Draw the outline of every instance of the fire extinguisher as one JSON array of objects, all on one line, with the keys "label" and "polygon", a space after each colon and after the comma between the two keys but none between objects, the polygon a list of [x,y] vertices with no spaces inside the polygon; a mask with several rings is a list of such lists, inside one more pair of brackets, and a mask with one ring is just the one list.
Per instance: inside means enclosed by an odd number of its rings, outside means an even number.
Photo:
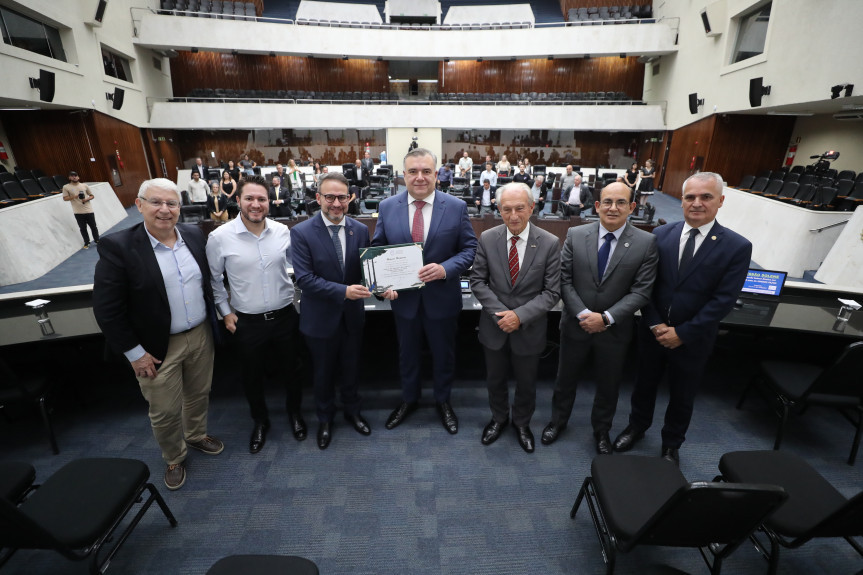
[{"label": "fire extinguisher", "polygon": [[3,143],[1,141],[0,144],[0,160],[8,160],[9,158],[8,154]]},{"label": "fire extinguisher", "polygon": [[696,161],[696,156],[692,156],[689,169],[691,170],[695,169]]},{"label": "fire extinguisher", "polygon": [[118,148],[115,152],[118,163],[119,168],[124,169],[124,165],[120,155]]},{"label": "fire extinguisher", "polygon": [[785,166],[789,167],[793,165],[794,160],[798,146],[796,144],[792,144],[788,149],[785,162]]}]

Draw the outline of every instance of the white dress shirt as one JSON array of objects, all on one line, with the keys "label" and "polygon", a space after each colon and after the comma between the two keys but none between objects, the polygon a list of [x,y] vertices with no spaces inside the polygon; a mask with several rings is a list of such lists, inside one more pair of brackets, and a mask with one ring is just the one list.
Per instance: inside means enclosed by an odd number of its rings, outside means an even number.
[{"label": "white dress shirt", "polygon": [[[520,273],[526,250],[526,238],[529,237],[530,229],[530,223],[528,222],[524,230],[518,234],[519,239],[516,242],[516,250],[518,255],[519,267],[519,273]],[[507,228],[506,241],[506,253],[508,254],[511,247],[511,240],[514,236],[511,231]]]},{"label": "white dress shirt", "polygon": [[332,238],[332,232],[331,228],[334,226],[342,226],[338,233],[338,236],[340,241],[343,257],[344,259],[346,252],[346,241],[345,230],[346,226],[344,216],[338,224],[332,222],[327,218],[323,214],[322,210],[319,215],[327,228],[327,232]]},{"label": "white dress shirt", "polygon": [[[611,261],[619,239],[623,232],[626,226],[624,224],[611,234],[615,235],[611,242],[606,268],[606,272]],[[610,232],[603,227],[600,222],[598,229],[598,241],[595,248],[598,252],[601,247],[605,242],[604,236]],[[585,315],[593,311],[586,308],[576,315],[580,320]],[[604,312],[609,321],[609,325],[614,323],[614,319],[608,311]]]},{"label": "white dress shirt", "polygon": [[[292,265],[290,258],[290,233],[286,225],[265,218],[265,230],[257,237],[246,228],[241,216],[219,227],[210,233],[206,248],[216,306],[223,317],[235,310],[247,314],[258,314],[281,309],[293,303],[294,289],[288,270]],[[231,291],[230,302],[222,280],[226,275]]]},{"label": "white dress shirt", "polygon": [[[705,239],[709,234],[715,222],[715,219],[697,228],[700,234],[695,239],[693,257],[703,243]],[[686,244],[689,238],[690,230],[694,229],[688,224],[684,222],[679,243],[678,262],[680,261]]]},{"label": "white dress shirt", "polygon": [[[424,230],[423,231],[423,241],[427,240],[428,233],[430,228],[430,224],[433,211],[433,205],[435,197],[435,193],[433,190],[424,201],[426,202],[422,209]],[[416,211],[416,207],[414,203],[416,201],[408,192],[409,210],[408,229],[413,230],[413,219]]]}]

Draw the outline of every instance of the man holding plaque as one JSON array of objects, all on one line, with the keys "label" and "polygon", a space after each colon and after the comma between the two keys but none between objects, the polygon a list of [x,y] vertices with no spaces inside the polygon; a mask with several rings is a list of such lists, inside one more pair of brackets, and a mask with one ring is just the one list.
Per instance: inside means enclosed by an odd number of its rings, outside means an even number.
[{"label": "man holding plaque", "polygon": [[404,178],[407,191],[381,201],[372,246],[381,246],[423,242],[423,263],[417,278],[426,284],[419,289],[385,292],[384,297],[391,299],[399,346],[400,373],[402,389],[402,403],[391,413],[385,425],[390,430],[401,424],[417,407],[421,389],[420,371],[422,338],[425,333],[433,360],[434,397],[443,426],[451,435],[458,432],[458,420],[450,404],[450,393],[455,372],[455,341],[458,316],[462,307],[460,276],[473,262],[477,244],[464,200],[445,194],[435,194],[437,157],[427,149],[419,148],[409,151],[404,160]]},{"label": "man holding plaque", "polygon": [[314,216],[298,224],[291,230],[293,267],[296,281],[301,290],[299,329],[306,339],[312,358],[316,407],[319,424],[317,439],[319,449],[327,449],[332,437],[332,424],[336,410],[335,395],[338,388],[346,419],[362,436],[371,434],[370,426],[361,415],[357,379],[364,321],[364,299],[372,295],[362,283],[359,250],[369,246],[369,229],[357,220],[345,217],[349,201],[349,181],[340,173],[328,173],[320,177],[316,198],[321,207],[321,217]]},{"label": "man holding plaque", "polygon": [[486,362],[487,382],[492,419],[483,431],[481,442],[486,446],[497,440],[510,420],[509,392],[507,383],[510,367],[517,382],[512,410],[512,421],[521,447],[528,453],[534,452],[534,438],[529,426],[536,404],[536,377],[540,355],[546,346],[547,313],[560,300],[560,248],[558,239],[550,233],[530,224],[529,219],[533,212],[534,199],[525,183],[509,183],[500,188],[500,212],[505,223],[486,231],[481,235],[471,274],[471,290],[482,306],[479,324],[479,340],[483,347]]}]

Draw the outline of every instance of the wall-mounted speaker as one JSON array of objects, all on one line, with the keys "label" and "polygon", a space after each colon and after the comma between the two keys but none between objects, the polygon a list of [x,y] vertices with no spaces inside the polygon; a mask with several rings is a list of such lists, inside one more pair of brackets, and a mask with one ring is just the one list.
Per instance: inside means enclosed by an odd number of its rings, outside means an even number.
[{"label": "wall-mounted speaker", "polygon": [[692,93],[688,95],[689,105],[689,109],[691,114],[697,114],[699,106],[703,105],[705,101],[704,99],[698,99],[698,93]]},{"label": "wall-mounted speaker", "polygon": [[99,0],[98,3],[96,13],[94,19],[97,22],[101,24],[103,20],[105,12],[107,5],[107,0]]},{"label": "wall-mounted speaker", "polygon": [[113,98],[113,103],[112,108],[115,110],[121,110],[124,100],[124,90],[118,87],[115,87]]},{"label": "wall-mounted speaker", "polygon": [[39,79],[30,77],[29,81],[31,88],[39,90],[39,96],[41,101],[52,102],[55,94],[55,74],[52,72],[40,69]]},{"label": "wall-mounted speaker", "polygon": [[711,33],[711,28],[710,24],[709,17],[706,10],[703,10],[700,14],[705,33],[705,34],[710,35]]},{"label": "wall-mounted speaker", "polygon": [[760,107],[762,100],[762,96],[771,94],[771,86],[763,86],[763,77],[750,79],[749,96],[749,102],[751,107]]}]

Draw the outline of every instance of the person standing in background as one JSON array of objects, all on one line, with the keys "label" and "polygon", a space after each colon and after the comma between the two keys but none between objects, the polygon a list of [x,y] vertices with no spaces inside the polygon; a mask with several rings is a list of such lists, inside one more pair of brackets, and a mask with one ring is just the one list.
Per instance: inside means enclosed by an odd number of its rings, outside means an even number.
[{"label": "person standing in background", "polygon": [[98,244],[99,240],[99,234],[95,218],[95,214],[91,202],[94,198],[93,193],[87,185],[79,181],[79,175],[74,171],[70,171],[68,175],[69,183],[64,186],[62,191],[64,201],[71,202],[73,213],[78,225],[84,244],[82,249],[89,249],[90,239],[87,230],[88,226],[93,236],[93,241]]}]

